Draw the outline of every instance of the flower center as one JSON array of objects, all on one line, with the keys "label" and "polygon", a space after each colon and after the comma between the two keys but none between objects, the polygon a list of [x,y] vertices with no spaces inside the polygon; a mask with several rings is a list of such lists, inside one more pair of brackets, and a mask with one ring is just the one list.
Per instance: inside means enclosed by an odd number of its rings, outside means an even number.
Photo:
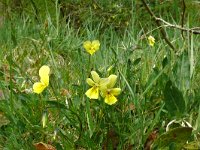
[{"label": "flower center", "polygon": [[95,47],[91,46],[90,50],[93,51],[95,51]]}]

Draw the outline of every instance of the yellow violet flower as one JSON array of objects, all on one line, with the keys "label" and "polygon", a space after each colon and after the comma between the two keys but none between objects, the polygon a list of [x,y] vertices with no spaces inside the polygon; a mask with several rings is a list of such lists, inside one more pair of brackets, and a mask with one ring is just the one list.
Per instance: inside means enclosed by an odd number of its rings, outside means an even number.
[{"label": "yellow violet flower", "polygon": [[154,46],[155,40],[156,39],[152,36],[149,36],[148,38],[149,44],[150,46]]},{"label": "yellow violet flower", "polygon": [[102,93],[101,93],[104,98],[105,103],[109,104],[110,105],[115,104],[117,101],[116,95],[117,96],[121,93],[121,89],[119,88],[113,88],[115,85],[117,78],[117,76],[115,75],[111,75],[108,77],[109,83],[107,84],[107,88],[102,89]]},{"label": "yellow violet flower", "polygon": [[87,52],[91,55],[93,55],[98,49],[99,51],[100,43],[98,40],[93,40],[95,41],[90,42],[92,41],[85,41],[83,44],[83,46]]},{"label": "yellow violet flower", "polygon": [[86,81],[88,84],[88,85],[92,86],[89,90],[85,91],[87,92],[85,93],[88,98],[93,99],[98,99],[99,97],[99,91],[106,86],[106,85],[108,81],[108,79],[104,78],[100,78],[98,74],[96,73],[98,72],[92,71],[91,70],[92,80],[91,78],[87,78]]},{"label": "yellow violet flower", "polygon": [[48,66],[44,65],[39,69],[40,82],[38,82],[34,83],[33,88],[33,92],[39,94],[49,85],[49,78],[50,68]]}]

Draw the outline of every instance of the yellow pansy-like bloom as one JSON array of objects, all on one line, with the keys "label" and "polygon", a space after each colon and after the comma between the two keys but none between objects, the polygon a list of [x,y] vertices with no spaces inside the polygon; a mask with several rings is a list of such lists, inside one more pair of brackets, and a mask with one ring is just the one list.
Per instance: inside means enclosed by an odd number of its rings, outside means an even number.
[{"label": "yellow pansy-like bloom", "polygon": [[83,46],[90,55],[93,55],[98,49],[99,51],[100,43],[98,40],[93,40],[95,41],[90,42],[92,41],[85,41],[83,44]]},{"label": "yellow pansy-like bloom", "polygon": [[154,46],[155,42],[155,38],[153,36],[149,36],[148,38],[149,44],[150,46]]},{"label": "yellow pansy-like bloom", "polygon": [[98,72],[92,71],[91,70],[92,80],[91,78],[87,78],[86,81],[90,86],[92,86],[89,90],[85,91],[87,92],[85,93],[88,98],[93,99],[98,99],[99,97],[99,91],[106,86],[106,85],[108,81],[108,79],[104,78],[100,78],[98,74],[96,73]]},{"label": "yellow pansy-like bloom", "polygon": [[47,66],[46,65],[42,66],[39,70],[40,82],[38,82],[34,83],[33,88],[33,92],[39,94],[49,85],[49,78],[50,68]]},{"label": "yellow pansy-like bloom", "polygon": [[102,89],[102,93],[101,93],[104,98],[105,103],[109,104],[110,105],[115,104],[117,101],[116,95],[117,96],[121,93],[121,89],[119,88],[113,88],[115,85],[117,77],[116,75],[111,75],[108,77],[109,83],[107,84],[107,88]]}]

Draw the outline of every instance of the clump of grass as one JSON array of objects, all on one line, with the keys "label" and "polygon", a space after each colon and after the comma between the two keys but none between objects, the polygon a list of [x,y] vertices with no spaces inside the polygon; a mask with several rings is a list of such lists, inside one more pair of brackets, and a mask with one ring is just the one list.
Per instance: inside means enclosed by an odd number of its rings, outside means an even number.
[{"label": "clump of grass", "polygon": [[[0,122],[0,146],[10,149],[31,149],[40,142],[47,143],[59,149],[126,149],[130,148],[137,149],[146,148],[154,142],[156,138],[151,139],[149,135],[154,135],[158,136],[163,134],[169,122],[173,120],[180,121],[175,125],[180,127],[182,122],[188,122],[193,128],[192,142],[198,140],[199,126],[199,100],[199,89],[198,46],[199,35],[193,35],[184,32],[185,38],[181,38],[181,31],[166,29],[169,38],[176,47],[176,51],[171,50],[161,38],[157,27],[149,20],[144,22],[140,19],[141,15],[133,9],[143,10],[140,2],[132,2],[130,6],[120,5],[121,11],[126,12],[122,18],[120,10],[116,9],[117,5],[113,5],[103,2],[86,3],[91,6],[91,10],[79,9],[87,2],[80,2],[80,6],[56,3],[56,7],[50,8],[45,4],[43,14],[36,19],[29,14],[16,19],[11,17],[6,19],[0,31],[1,36],[0,69],[0,110],[2,122]],[[113,74],[119,77],[115,86],[122,88],[115,104],[111,105],[104,103],[104,96],[95,100],[88,98],[85,94],[89,87],[85,80],[91,77],[91,71],[95,71],[102,77],[108,77]],[[34,83],[39,81],[42,85],[38,72],[42,65],[48,65],[50,69],[49,83],[40,94],[33,93],[32,88]],[[93,40],[99,40],[99,49],[90,55],[84,48],[84,42]],[[61,16],[62,9],[67,10],[73,8],[67,23]],[[159,5],[149,5],[158,13],[166,3]],[[76,16],[83,24],[75,28],[71,22],[76,21]],[[128,14],[132,16],[127,25],[121,29],[122,23],[126,22]],[[106,10],[101,21],[100,12],[104,9],[112,11],[108,15]],[[107,21],[113,14],[116,15],[114,23]],[[154,44],[148,42],[150,34],[154,39]],[[187,25],[196,24],[190,20]],[[116,22],[120,22],[117,27],[120,31],[116,30]],[[132,14],[127,10],[131,6]],[[77,17],[77,12],[84,12]],[[150,18],[146,13],[143,18]],[[171,18],[169,13],[165,18]],[[180,106],[185,108],[179,110]],[[171,112],[170,108],[175,108]]]}]

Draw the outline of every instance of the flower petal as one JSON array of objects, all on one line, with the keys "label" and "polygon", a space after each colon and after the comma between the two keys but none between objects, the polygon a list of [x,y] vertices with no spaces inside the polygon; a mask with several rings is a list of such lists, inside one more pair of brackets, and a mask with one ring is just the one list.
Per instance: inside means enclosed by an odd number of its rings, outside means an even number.
[{"label": "flower petal", "polygon": [[115,75],[111,75],[107,78],[109,79],[109,84],[108,82],[107,86],[109,89],[113,87],[114,87],[114,86],[116,82],[117,76]]},{"label": "flower petal", "polygon": [[50,69],[47,65],[43,65],[40,69],[39,71],[39,75],[40,77],[45,75],[49,75],[50,71]]},{"label": "flower petal", "polygon": [[91,55],[92,55],[96,52],[95,51],[94,49],[89,49],[91,50],[87,52]]},{"label": "flower petal", "polygon": [[95,86],[93,86],[93,87],[86,91],[86,93],[85,93],[88,98],[93,99],[98,99],[99,97],[99,88]]},{"label": "flower petal", "polygon": [[100,78],[96,71],[91,71],[91,74],[93,79],[95,83],[99,83],[100,82]]},{"label": "flower petal", "polygon": [[110,93],[115,96],[119,95],[121,93],[121,89],[119,88],[114,88],[110,90]]},{"label": "flower petal", "polygon": [[90,78],[87,78],[86,81],[88,84],[88,85],[93,86],[95,85],[94,81]]},{"label": "flower petal", "polygon": [[100,85],[108,84],[109,83],[109,79],[107,78],[100,78]]},{"label": "flower petal", "polygon": [[40,79],[41,83],[45,84],[45,86],[48,86],[49,84],[49,76],[48,75],[44,75],[43,77],[42,75]]},{"label": "flower petal", "polygon": [[85,41],[83,44],[83,46],[86,50],[87,51],[89,52],[91,48],[92,44],[91,41]]},{"label": "flower petal", "polygon": [[47,87],[49,84],[49,78],[50,68],[47,66],[45,65],[41,67],[39,71],[40,81],[46,85]]},{"label": "flower petal", "polygon": [[99,84],[99,86],[100,90],[105,91],[107,88],[107,84],[109,83],[109,79],[107,78],[101,78]]},{"label": "flower petal", "polygon": [[100,46],[100,44],[99,40],[94,40],[93,42],[92,40],[92,45],[96,52],[99,48]]},{"label": "flower petal", "polygon": [[152,36],[149,36],[148,38],[149,44],[150,46],[154,46],[155,40],[156,39]]},{"label": "flower petal", "polygon": [[104,98],[106,95],[106,90],[101,90],[100,95]]},{"label": "flower petal", "polygon": [[107,103],[109,105],[111,105],[117,102],[117,98],[111,94],[107,94],[104,100],[106,104]]},{"label": "flower petal", "polygon": [[44,84],[40,82],[36,82],[35,84],[34,82],[33,88],[33,92],[39,94],[46,88],[46,84],[45,86]]}]

